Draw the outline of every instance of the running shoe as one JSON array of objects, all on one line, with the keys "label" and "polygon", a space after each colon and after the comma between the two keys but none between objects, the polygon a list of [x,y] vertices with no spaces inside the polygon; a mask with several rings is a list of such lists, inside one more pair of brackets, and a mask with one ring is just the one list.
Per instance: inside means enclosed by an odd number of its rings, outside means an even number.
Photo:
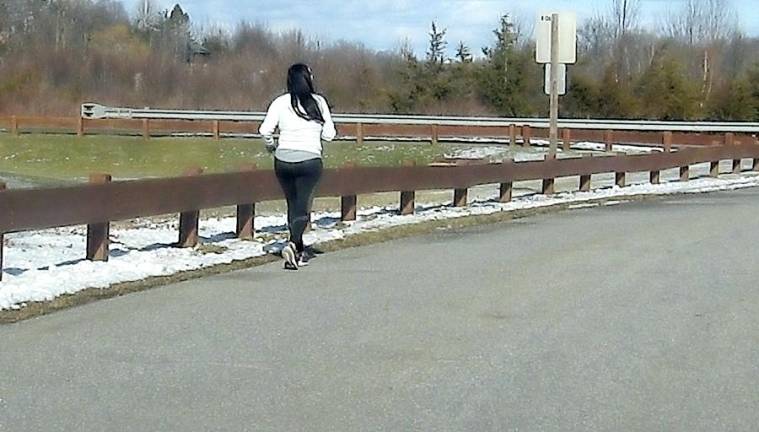
[{"label": "running shoe", "polygon": [[284,268],[288,270],[298,270],[299,267],[298,262],[298,255],[296,251],[296,247],[294,243],[290,242],[282,249],[282,256],[285,261]]},{"label": "running shoe", "polygon": [[307,248],[307,249],[302,252],[298,253],[298,265],[301,267],[308,266],[310,261],[314,256],[312,252]]}]

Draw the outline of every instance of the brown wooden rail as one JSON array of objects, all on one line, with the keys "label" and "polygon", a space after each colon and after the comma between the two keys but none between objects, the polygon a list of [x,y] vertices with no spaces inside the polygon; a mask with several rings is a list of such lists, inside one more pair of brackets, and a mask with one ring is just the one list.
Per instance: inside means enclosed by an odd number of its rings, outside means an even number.
[{"label": "brown wooden rail", "polygon": [[[205,134],[217,139],[229,134],[257,134],[260,122],[168,120],[100,119],[86,119],[74,117],[53,117],[11,116],[0,118],[0,127],[16,135],[28,132],[64,132],[82,136],[88,134],[135,135],[147,138],[176,134]],[[532,138],[548,138],[548,130],[519,125],[505,126],[452,126],[430,125],[354,124],[337,124],[339,136],[354,137],[360,143],[368,136],[385,137],[409,137],[429,140],[436,143],[441,138],[476,137],[510,139],[513,145],[518,141],[529,146]],[[570,142],[583,141],[661,146],[661,132],[564,129],[561,134],[566,147]],[[677,132],[672,134],[672,146],[686,145],[705,146],[720,145],[724,143],[724,134],[692,133]],[[753,144],[758,139],[750,134],[732,134],[736,144]]]},{"label": "brown wooden rail", "polygon": [[[231,173],[202,175],[196,169],[184,177],[111,182],[108,175],[94,175],[89,184],[58,188],[6,190],[0,183],[0,271],[2,267],[2,234],[76,225],[88,225],[87,259],[108,260],[108,223],[135,218],[176,213],[180,214],[179,246],[190,247],[197,245],[198,237],[199,210],[234,205],[238,206],[237,232],[240,238],[252,239],[255,203],[279,199],[283,195],[271,170],[258,171],[252,168],[246,171]],[[683,148],[679,150],[637,155],[622,155],[454,166],[353,167],[326,170],[316,195],[342,198],[342,215],[344,220],[355,220],[357,195],[384,192],[401,192],[400,209],[405,214],[413,212],[414,190],[454,189],[454,205],[466,206],[468,188],[485,184],[500,184],[501,202],[510,201],[513,183],[518,181],[543,180],[543,193],[552,194],[555,179],[562,177],[579,177],[579,190],[589,190],[592,174],[615,173],[618,186],[625,186],[625,174],[633,172],[650,172],[652,183],[658,183],[661,170],[679,168],[682,182],[690,179],[689,167],[694,164],[711,163],[711,176],[719,176],[719,160],[733,160],[733,171],[739,172],[742,159],[753,159],[753,170],[759,170],[759,144]],[[725,141],[735,144],[731,134]],[[670,140],[666,134],[664,144]]]}]

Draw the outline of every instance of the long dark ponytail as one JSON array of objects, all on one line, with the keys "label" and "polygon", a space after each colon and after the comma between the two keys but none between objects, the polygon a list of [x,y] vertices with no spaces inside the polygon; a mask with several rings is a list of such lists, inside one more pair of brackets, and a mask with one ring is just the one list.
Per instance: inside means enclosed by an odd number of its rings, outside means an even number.
[{"label": "long dark ponytail", "polygon": [[291,104],[296,114],[303,119],[310,121],[316,121],[320,123],[324,123],[324,119],[320,108],[313,95],[315,93],[312,75],[310,68],[306,64],[299,63],[291,66],[288,71],[287,80],[287,89],[291,97]]}]

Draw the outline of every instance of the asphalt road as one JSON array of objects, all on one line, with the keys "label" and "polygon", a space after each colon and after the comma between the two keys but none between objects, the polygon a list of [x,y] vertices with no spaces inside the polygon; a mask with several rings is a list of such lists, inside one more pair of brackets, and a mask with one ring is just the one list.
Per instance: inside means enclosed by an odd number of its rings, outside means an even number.
[{"label": "asphalt road", "polygon": [[322,255],[310,268],[293,274],[275,265],[179,284],[93,304],[14,325],[0,327],[0,431],[506,431],[757,431],[759,420],[759,189],[569,211],[459,232],[449,232]]}]

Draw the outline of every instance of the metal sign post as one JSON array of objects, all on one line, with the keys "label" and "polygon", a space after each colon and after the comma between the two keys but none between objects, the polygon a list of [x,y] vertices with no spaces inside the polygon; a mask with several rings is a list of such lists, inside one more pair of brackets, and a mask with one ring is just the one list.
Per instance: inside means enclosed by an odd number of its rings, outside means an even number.
[{"label": "metal sign post", "polygon": [[559,105],[558,84],[559,62],[559,15],[555,13],[551,17],[551,61],[550,80],[551,84],[550,89],[550,125],[549,140],[550,142],[549,155],[552,159],[556,157],[558,142],[558,113]]},{"label": "metal sign post", "polygon": [[547,70],[547,88],[550,98],[549,133],[550,144],[549,157],[556,157],[558,145],[558,130],[559,96],[565,92],[560,89],[560,85],[565,86],[566,80],[566,64],[576,63],[576,17],[574,13],[549,13],[551,14],[540,14],[537,28],[536,61],[550,66]]}]

